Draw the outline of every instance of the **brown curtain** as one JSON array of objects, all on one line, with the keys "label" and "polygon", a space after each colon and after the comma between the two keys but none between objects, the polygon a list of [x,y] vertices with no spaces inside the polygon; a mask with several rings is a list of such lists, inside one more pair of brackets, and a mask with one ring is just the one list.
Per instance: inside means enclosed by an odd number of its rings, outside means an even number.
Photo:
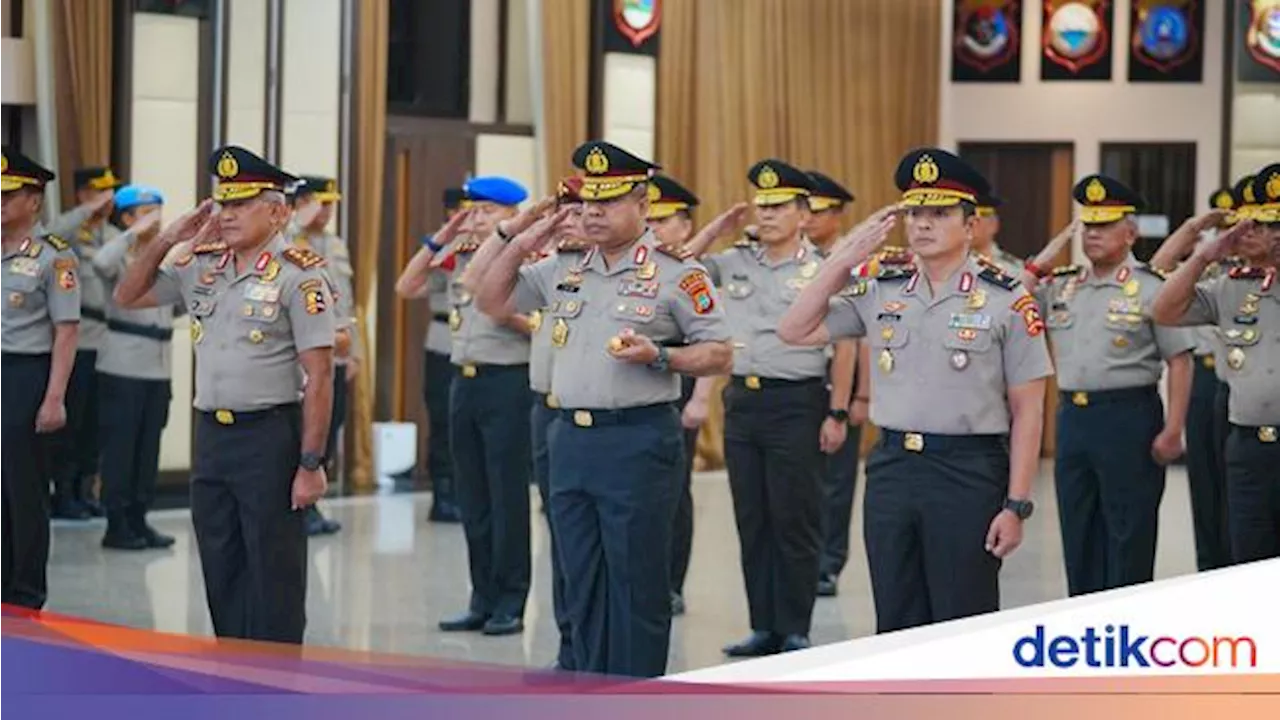
[{"label": "brown curtain", "polygon": [[588,139],[590,47],[590,0],[543,0],[541,14],[543,71],[543,95],[545,124],[542,130],[547,165],[544,178],[548,192],[553,192],[559,179],[574,172],[570,159],[573,149]]},{"label": "brown curtain", "polygon": [[[355,244],[355,308],[363,347],[373,349],[374,345],[363,319],[370,304],[376,302],[376,271],[383,205],[384,151],[386,139],[386,90],[389,0],[361,0],[357,5],[356,71],[355,92],[356,96],[353,182],[355,187],[354,226],[358,240]],[[349,466],[352,487],[359,489],[369,488],[373,483],[372,425],[373,421],[373,362],[367,357],[355,381],[352,395],[351,438],[352,461]]]},{"label": "brown curtain", "polygon": [[59,176],[64,208],[74,202],[74,190],[71,170],[76,167],[110,163],[113,74],[112,0],[57,0],[52,6],[55,67]]},{"label": "brown curtain", "polygon": [[[657,159],[669,173],[688,184],[703,200],[696,219],[701,223],[750,194],[745,171],[756,160],[774,156],[807,169],[817,169],[841,181],[858,197],[847,220],[850,224],[897,197],[891,175],[901,155],[910,148],[936,142],[939,87],[941,8],[936,0],[666,0],[658,72]],[[699,467],[722,467],[723,410],[717,405],[699,440]]]}]

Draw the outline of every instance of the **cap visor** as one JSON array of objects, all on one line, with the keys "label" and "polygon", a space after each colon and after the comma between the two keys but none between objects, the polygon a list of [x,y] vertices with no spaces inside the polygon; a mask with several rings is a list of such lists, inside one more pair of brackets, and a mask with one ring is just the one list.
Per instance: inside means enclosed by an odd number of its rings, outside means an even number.
[{"label": "cap visor", "polygon": [[819,212],[834,208],[842,207],[844,201],[840,199],[836,198],[817,196],[811,196],[808,202],[810,210],[814,212]]},{"label": "cap visor", "polygon": [[680,211],[689,208],[685,203],[668,203],[658,202],[656,203],[651,203],[648,215],[648,219],[654,220],[667,218],[672,216]]},{"label": "cap visor", "polygon": [[600,201],[618,198],[628,194],[636,186],[636,182],[615,182],[599,183],[588,180],[584,184],[579,194],[584,202]]},{"label": "cap visor", "polygon": [[121,179],[114,178],[100,178],[89,181],[88,186],[94,190],[106,190],[119,188],[125,184]]},{"label": "cap visor", "polygon": [[251,199],[265,191],[273,190],[279,192],[281,188],[265,183],[223,183],[216,187],[213,193],[213,200],[221,202]]},{"label": "cap visor", "polygon": [[0,179],[0,191],[7,192],[13,191],[23,187],[26,183],[21,179],[14,177],[9,177],[7,176]]},{"label": "cap visor", "polygon": [[759,207],[773,206],[785,204],[794,201],[799,197],[807,195],[806,191],[798,189],[769,189],[771,190],[757,192],[754,199],[754,204]]},{"label": "cap visor", "polygon": [[1134,207],[1122,206],[1115,206],[1113,207],[1103,206],[1097,207],[1087,207],[1082,210],[1081,217],[1081,221],[1085,224],[1095,225],[1096,224],[1109,224],[1118,221],[1122,219],[1134,211]]},{"label": "cap visor", "polygon": [[342,194],[338,192],[317,192],[312,194],[312,197],[318,201],[323,202],[328,202],[332,201],[335,202],[341,200]]}]

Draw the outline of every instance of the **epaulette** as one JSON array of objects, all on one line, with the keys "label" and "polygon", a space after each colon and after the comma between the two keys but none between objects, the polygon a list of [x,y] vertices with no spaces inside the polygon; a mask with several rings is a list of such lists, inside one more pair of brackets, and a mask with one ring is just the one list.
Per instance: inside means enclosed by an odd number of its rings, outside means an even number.
[{"label": "epaulette", "polygon": [[1237,256],[1228,256],[1219,261],[1220,266],[1232,268],[1244,266],[1245,264],[1244,258]]},{"label": "epaulette", "polygon": [[225,242],[219,241],[214,241],[197,244],[191,248],[191,253],[196,255],[205,254],[222,253],[227,251],[228,247]]},{"label": "epaulette", "polygon": [[324,266],[324,257],[312,250],[295,246],[291,246],[283,250],[282,254],[285,259],[303,269],[309,269]]},{"label": "epaulette", "polygon": [[866,294],[868,287],[868,283],[865,278],[853,276],[849,283],[837,293],[841,297],[859,297]]},{"label": "epaulette", "polygon": [[1002,288],[1011,291],[1018,287],[1020,281],[1012,276],[1006,274],[994,266],[986,266],[978,273],[978,277],[984,281]]},{"label": "epaulette", "polygon": [[1066,265],[1053,268],[1050,273],[1053,276],[1059,277],[1071,275],[1075,275],[1081,271],[1081,265]]},{"label": "epaulette", "polygon": [[480,246],[480,242],[473,239],[460,242],[455,252],[458,254],[475,252]]},{"label": "epaulette", "polygon": [[567,238],[558,242],[556,248],[557,252],[562,253],[584,252],[591,246],[587,243],[579,239]]},{"label": "epaulette", "polygon": [[56,235],[48,234],[43,237],[44,239],[49,245],[53,247],[55,251],[62,252],[67,250],[71,247],[68,243]]},{"label": "epaulette", "polygon": [[888,267],[880,269],[879,273],[875,276],[878,281],[884,281],[903,280],[908,278],[915,274],[916,270],[915,265],[904,265],[902,266]]},{"label": "epaulette", "polygon": [[741,249],[752,249],[756,243],[749,238],[743,237],[733,243],[733,247]]},{"label": "epaulette", "polygon": [[1268,271],[1266,268],[1251,266],[1241,266],[1232,268],[1228,272],[1228,277],[1237,280],[1260,279],[1265,277]]},{"label": "epaulette", "polygon": [[888,247],[883,249],[877,254],[876,258],[881,264],[902,265],[910,265],[913,261],[913,257],[910,251],[904,248],[896,247]]},{"label": "epaulette", "polygon": [[1146,263],[1142,263],[1137,266],[1142,270],[1163,280],[1168,278],[1168,274],[1164,271],[1159,269]]},{"label": "epaulette", "polygon": [[693,253],[683,248],[677,248],[671,247],[665,244],[660,243],[655,246],[655,250],[660,253],[676,259],[682,262],[687,260],[693,257]]}]

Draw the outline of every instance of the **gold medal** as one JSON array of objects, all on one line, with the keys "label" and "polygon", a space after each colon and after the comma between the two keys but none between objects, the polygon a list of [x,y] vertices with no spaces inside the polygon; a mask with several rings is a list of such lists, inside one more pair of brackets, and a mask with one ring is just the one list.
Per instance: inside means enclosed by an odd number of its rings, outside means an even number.
[{"label": "gold medal", "polygon": [[1123,290],[1123,294],[1127,297],[1133,297],[1137,296],[1140,290],[1140,285],[1139,281],[1135,279],[1132,279],[1125,283]]},{"label": "gold medal", "polygon": [[891,374],[894,364],[894,358],[891,351],[887,349],[883,349],[879,355],[878,360],[878,368],[885,374]]},{"label": "gold medal", "polygon": [[656,275],[657,268],[655,263],[651,260],[647,260],[641,267],[636,270],[636,278],[642,280],[652,280]]},{"label": "gold medal", "polygon": [[272,318],[276,315],[276,305],[266,305],[261,308],[260,314],[264,317],[269,319]]},{"label": "gold medal", "polygon": [[537,333],[541,328],[543,317],[540,310],[531,313],[528,318],[528,322],[531,333]]},{"label": "gold medal", "polygon": [[966,307],[970,309],[979,309],[984,307],[987,302],[987,295],[985,291],[981,289],[974,289],[969,295],[966,302]]},{"label": "gold medal", "polygon": [[191,322],[190,329],[191,339],[194,344],[198,344],[202,341],[204,334],[202,324],[199,319],[193,319]]},{"label": "gold medal", "polygon": [[1113,345],[1117,348],[1126,348],[1129,344],[1129,339],[1122,335],[1118,335],[1113,338]]},{"label": "gold medal", "polygon": [[892,326],[884,326],[881,331],[881,338],[886,342],[890,340],[894,337],[895,331]]},{"label": "gold medal", "polygon": [[1239,311],[1241,315],[1257,315],[1259,308],[1257,301],[1252,301],[1246,300],[1245,304],[1242,304]]},{"label": "gold medal", "polygon": [[255,328],[249,332],[249,340],[255,344],[260,344],[265,338],[264,334],[259,328]]},{"label": "gold medal", "polygon": [[810,279],[816,276],[818,269],[818,263],[811,261],[801,266],[799,272],[801,278]]},{"label": "gold medal", "polygon": [[245,304],[243,308],[243,315],[246,317],[251,317],[254,313],[254,307],[250,304]]},{"label": "gold medal", "polygon": [[1245,362],[1245,351],[1239,347],[1235,347],[1230,350],[1227,355],[1227,365],[1233,370],[1240,370],[1243,366]]},{"label": "gold medal", "polygon": [[1252,328],[1246,328],[1241,334],[1241,339],[1246,342],[1253,343],[1258,339],[1258,331]]},{"label": "gold medal", "polygon": [[8,296],[8,303],[11,307],[18,308],[24,307],[25,297],[21,292],[11,292]]},{"label": "gold medal", "polygon": [[453,308],[449,315],[449,326],[452,332],[456,332],[460,329],[462,322],[461,314],[457,308]]},{"label": "gold medal", "polygon": [[958,371],[963,370],[969,365],[969,357],[968,353],[962,350],[955,350],[950,357],[950,363],[953,368]]},{"label": "gold medal", "polygon": [[563,347],[567,344],[567,340],[569,333],[569,328],[567,322],[562,318],[557,318],[553,326],[551,339],[554,347]]}]

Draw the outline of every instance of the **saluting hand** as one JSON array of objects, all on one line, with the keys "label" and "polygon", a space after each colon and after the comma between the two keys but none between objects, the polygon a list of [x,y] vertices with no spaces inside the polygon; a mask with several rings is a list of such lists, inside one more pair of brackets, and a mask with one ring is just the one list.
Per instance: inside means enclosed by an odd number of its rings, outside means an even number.
[{"label": "saluting hand", "polygon": [[554,196],[546,196],[533,205],[521,211],[513,218],[501,221],[498,226],[507,237],[513,237],[525,231],[536,221],[548,213],[555,205],[558,199]]},{"label": "saluting hand", "polygon": [[1007,509],[1002,509],[991,522],[985,541],[985,549],[994,556],[1001,559],[1008,557],[1019,547],[1022,541],[1023,529],[1023,520],[1012,511]]},{"label": "saluting hand", "polygon": [[632,328],[625,328],[615,338],[616,342],[611,341],[607,351],[615,358],[631,364],[644,365],[650,364],[657,360],[659,353],[658,347],[651,339],[644,335],[636,333]]},{"label": "saluting hand", "polygon": [[852,269],[867,259],[885,240],[897,221],[897,215],[902,209],[901,204],[895,203],[878,210],[837,241],[831,260],[834,264]]},{"label": "saluting hand", "polygon": [[157,212],[152,212],[143,216],[131,229],[135,236],[140,236],[145,235],[160,224],[161,217],[161,213]]},{"label": "saluting hand", "polygon": [[179,243],[194,240],[199,236],[203,239],[211,232],[216,229],[216,216],[212,216],[214,202],[210,199],[206,199],[197,206],[183,214],[161,232],[159,239],[162,244],[170,247]]},{"label": "saluting hand", "polygon": [[450,257],[455,254],[455,240],[461,233],[464,223],[468,221],[473,213],[473,209],[469,208],[456,213],[445,222],[432,236],[432,242],[442,249],[433,256],[432,265],[438,267]]},{"label": "saluting hand", "polygon": [[535,222],[512,240],[512,244],[519,243],[521,249],[527,253],[534,253],[539,252],[552,240],[560,235],[572,222],[571,217],[574,209],[568,207],[561,207],[553,213],[545,216]]},{"label": "saluting hand", "polygon": [[323,466],[313,471],[299,467],[296,471],[291,491],[291,510],[298,510],[313,505],[324,496],[327,489],[327,476]]},{"label": "saluting hand", "polygon": [[1196,248],[1194,255],[1210,262],[1218,261],[1232,253],[1238,240],[1255,227],[1253,220],[1243,220],[1220,234],[1212,240],[1199,244]]},{"label": "saluting hand", "polygon": [[742,221],[750,207],[747,202],[739,202],[713,219],[707,226],[708,230],[713,233],[714,238],[724,235],[731,229],[737,226]]}]

